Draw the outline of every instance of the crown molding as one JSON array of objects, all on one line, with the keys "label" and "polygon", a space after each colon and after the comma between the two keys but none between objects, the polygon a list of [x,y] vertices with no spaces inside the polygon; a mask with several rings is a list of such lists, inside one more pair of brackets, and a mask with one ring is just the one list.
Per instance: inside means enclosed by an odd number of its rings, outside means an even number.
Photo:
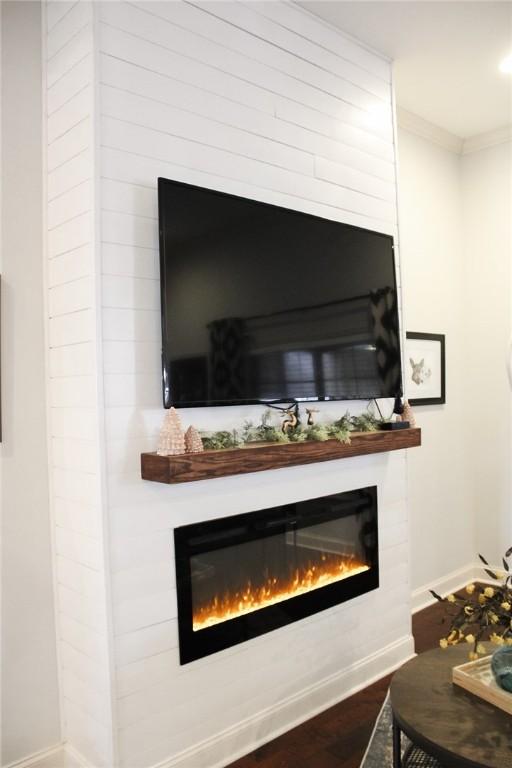
[{"label": "crown molding", "polygon": [[488,148],[512,141],[512,125],[508,125],[496,130],[476,135],[465,139],[463,143],[462,154],[464,155],[476,152]]},{"label": "crown molding", "polygon": [[498,129],[469,137],[465,139],[449,132],[402,107],[397,106],[397,124],[400,129],[410,132],[456,154],[465,155],[512,141],[512,124],[503,127]]},{"label": "crown molding", "polygon": [[398,106],[397,109],[397,124],[400,129],[405,130],[429,141],[447,150],[456,154],[461,154],[463,150],[464,139],[428,121],[416,114]]}]

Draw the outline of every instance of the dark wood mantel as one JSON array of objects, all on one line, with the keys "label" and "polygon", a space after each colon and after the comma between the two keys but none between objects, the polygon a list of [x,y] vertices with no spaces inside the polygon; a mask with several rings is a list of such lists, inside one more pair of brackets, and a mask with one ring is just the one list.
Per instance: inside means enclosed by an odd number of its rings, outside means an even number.
[{"label": "dark wood mantel", "polygon": [[163,457],[153,453],[142,453],[141,458],[141,468],[142,478],[146,480],[170,484],[187,482],[261,471],[299,465],[391,451],[421,446],[421,428],[410,428],[396,431],[384,431],[361,433],[352,433],[350,444],[344,444],[334,440],[322,442],[312,442],[281,444],[256,444],[234,449],[210,450],[199,453]]}]

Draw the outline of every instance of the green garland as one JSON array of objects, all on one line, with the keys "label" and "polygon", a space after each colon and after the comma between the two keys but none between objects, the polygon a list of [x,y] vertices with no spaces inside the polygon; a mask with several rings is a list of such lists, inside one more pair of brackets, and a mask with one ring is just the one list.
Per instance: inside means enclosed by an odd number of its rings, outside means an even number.
[{"label": "green garland", "polygon": [[299,425],[294,429],[285,433],[278,427],[271,424],[271,411],[267,410],[263,413],[260,424],[254,425],[252,421],[246,419],[241,430],[206,432],[201,432],[201,436],[205,450],[220,450],[240,447],[244,445],[259,443],[278,443],[285,444],[309,441],[323,442],[332,439],[346,444],[350,443],[350,432],[373,432],[378,430],[381,421],[368,411],[358,416],[352,416],[348,413],[332,423],[328,424]]},{"label": "green garland", "polygon": [[360,415],[352,417],[351,420],[352,427],[354,431],[363,432],[373,432],[378,430],[381,422],[371,413],[368,411]]}]

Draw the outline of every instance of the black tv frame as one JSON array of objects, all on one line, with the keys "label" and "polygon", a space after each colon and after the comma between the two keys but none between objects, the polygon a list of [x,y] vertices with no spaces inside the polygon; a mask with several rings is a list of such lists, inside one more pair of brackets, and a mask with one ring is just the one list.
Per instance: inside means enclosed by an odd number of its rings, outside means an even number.
[{"label": "black tv frame", "polygon": [[[165,268],[166,260],[164,229],[165,214],[163,202],[164,189],[167,185],[183,188],[206,191],[221,197],[249,201],[255,204],[269,208],[284,210],[300,217],[305,217],[322,221],[337,221],[312,214],[234,194],[220,191],[212,188],[160,177],[158,177],[159,260],[160,266],[161,324],[162,340],[162,381],[163,403],[164,408],[174,407],[179,408],[210,407],[280,404],[308,402],[327,402],[367,400],[374,399],[380,395],[370,395],[364,398],[338,397],[320,397],[294,398],[286,397],[274,399],[211,400],[199,402],[194,401],[174,403],[171,396],[170,372],[166,357],[169,340],[167,334],[166,320],[168,307],[167,308],[166,272]],[[357,231],[367,232],[385,239],[391,242],[394,282],[395,291],[397,291],[397,276],[394,240],[393,236],[366,228],[340,222],[336,222]],[[400,365],[400,382],[399,391],[389,398],[403,395],[403,374],[400,315],[397,307],[398,319],[398,346]]]}]

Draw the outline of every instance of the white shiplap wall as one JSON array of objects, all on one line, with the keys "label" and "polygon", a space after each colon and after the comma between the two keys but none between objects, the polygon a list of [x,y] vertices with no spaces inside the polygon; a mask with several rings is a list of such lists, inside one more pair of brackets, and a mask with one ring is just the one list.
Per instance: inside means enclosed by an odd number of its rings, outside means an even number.
[{"label": "white shiplap wall", "polygon": [[57,2],[46,4],[46,60],[47,210],[46,278],[47,283],[50,468],[53,518],[55,529],[55,570],[63,735],[91,765],[109,768],[114,764],[110,666],[109,617],[106,598],[105,542],[103,536],[99,431],[101,407],[98,397],[97,305],[94,220],[94,25],[92,5],[85,2]]},{"label": "white shiplap wall", "polygon": [[[76,555],[91,557],[111,609],[115,666],[115,741],[121,766],[137,768],[162,763],[197,768],[221,765],[360,686],[410,654],[405,455],[398,453],[203,482],[175,488],[140,481],[140,452],[154,447],[161,418],[160,323],[156,178],[163,176],[239,194],[396,235],[396,185],[390,64],[290,3],[108,2],[94,4],[94,96],[98,185],[94,187],[92,210],[99,218],[99,244],[82,242],[89,216],[77,187],[95,176],[85,127],[73,128],[77,148],[59,182],[70,186],[58,238],[82,256],[62,261],[65,286],[53,300],[65,319],[59,331],[83,342],[84,355],[67,351],[59,364],[60,377],[73,370],[75,386],[58,394],[60,411],[71,396],[74,420],[61,419],[61,424],[79,424],[84,434],[63,437],[82,441],[77,468],[68,442],[59,446],[63,473],[85,495],[84,474],[99,472],[98,499],[108,521],[108,548],[102,538],[102,518],[94,514],[98,530],[85,534],[100,548],[78,545]],[[381,590],[193,664],[179,667],[172,534],[176,525],[372,484],[378,484],[381,540]],[[223,408],[183,412],[183,420],[204,427],[237,425],[252,409]],[[105,420],[105,464],[99,453],[85,404]],[[76,58],[76,86],[65,91],[80,104],[80,88],[87,89],[81,62]],[[383,601],[392,606],[375,631],[373,619]],[[347,404],[323,405],[323,415],[343,413]],[[82,618],[97,620],[93,604],[87,603]],[[110,574],[100,572],[108,549]],[[94,264],[101,263],[100,296]],[[67,14],[81,13],[79,2]],[[84,56],[75,27],[75,43]]]},{"label": "white shiplap wall", "polygon": [[[379,457],[197,484],[181,488],[156,487],[139,480],[139,452],[154,446],[161,415],[156,177],[165,176],[263,200],[393,234],[396,230],[396,197],[390,65],[287,3],[144,3],[136,4],[105,3],[100,7],[101,199],[104,348],[110,530],[111,534],[120,757],[123,765],[146,766],[176,755],[193,768],[229,762],[235,752],[246,748],[364,681],[368,668],[336,681],[337,693],[325,687],[302,698],[300,693],[361,661],[385,645],[405,640],[383,660],[388,664],[409,652],[409,629],[404,456]],[[180,669],[178,661],[172,530],[176,525],[371,483],[379,483],[383,546],[381,592]],[[240,421],[242,408],[184,414],[200,425]],[[378,638],[364,632],[366,616],[374,614],[383,598],[396,606],[380,628]],[[196,746],[206,738],[212,741],[201,750]]]}]

